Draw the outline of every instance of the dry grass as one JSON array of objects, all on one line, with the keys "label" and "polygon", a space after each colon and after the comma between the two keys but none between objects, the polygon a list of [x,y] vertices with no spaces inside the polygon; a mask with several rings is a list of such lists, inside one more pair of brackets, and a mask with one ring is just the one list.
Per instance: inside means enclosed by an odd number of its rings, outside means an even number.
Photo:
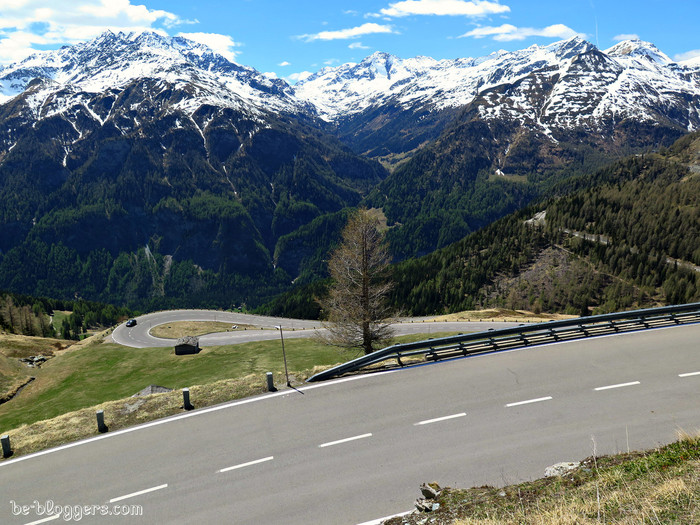
[{"label": "dry grass", "polygon": [[579,468],[562,477],[547,478],[503,488],[483,487],[464,490],[445,488],[439,499],[441,506],[439,510],[429,515],[415,513],[404,518],[397,518],[386,522],[394,525],[425,523],[426,517],[432,524],[475,525],[514,524],[525,525],[581,525],[606,523],[625,524],[681,524],[700,523],[700,437],[680,432],[678,442],[651,451],[588,459],[583,461]]},{"label": "dry grass", "polygon": [[435,318],[437,322],[479,321],[486,321],[491,320],[517,322],[539,322],[543,321],[575,318],[577,316],[560,314],[537,314],[523,310],[493,309],[484,310],[466,311],[439,316]]},{"label": "dry grass", "polygon": [[19,358],[40,355],[53,355],[54,352],[63,350],[71,346],[74,342],[61,339],[44,338],[4,333],[0,335],[0,354],[10,358]]},{"label": "dry grass", "polygon": [[371,208],[367,210],[370,214],[370,215],[376,218],[379,223],[379,227],[380,231],[384,231],[390,228],[388,226],[388,221],[386,216],[381,208]]},{"label": "dry grass", "polygon": [[12,398],[16,391],[25,384],[29,378],[36,374],[36,370],[20,363],[19,359],[39,355],[51,357],[60,353],[70,346],[72,342],[58,339],[44,338],[2,333],[0,337],[0,405]]},{"label": "dry grass", "polygon": [[[186,336],[199,336],[207,334],[234,331],[231,323],[220,322],[216,321],[181,321],[154,326],[150,331],[150,334],[155,337],[167,339],[176,339]],[[239,330],[253,327],[250,325],[237,325]]]},{"label": "dry grass", "polygon": [[[139,397],[133,397],[112,401],[75,411],[50,419],[41,421],[6,432],[10,437],[14,457],[23,455],[98,435],[96,419],[96,410],[103,410],[106,425],[109,431],[113,431],[184,412],[182,390]],[[262,374],[252,374],[242,378],[221,380],[210,384],[190,387],[190,401],[195,408],[202,408],[238,399],[264,394],[266,390],[266,376]],[[291,384],[301,384],[310,376],[327,367],[315,367],[307,371],[290,373]],[[277,373],[274,378],[276,386],[282,387],[286,381],[283,373]]]}]

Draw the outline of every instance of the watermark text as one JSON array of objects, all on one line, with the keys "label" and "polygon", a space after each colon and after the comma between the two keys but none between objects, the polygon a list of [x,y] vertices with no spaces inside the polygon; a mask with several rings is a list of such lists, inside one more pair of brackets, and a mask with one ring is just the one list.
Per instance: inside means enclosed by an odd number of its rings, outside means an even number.
[{"label": "watermark text", "polygon": [[130,517],[143,516],[143,509],[141,505],[120,505],[116,504],[110,505],[105,504],[97,505],[61,505],[57,504],[52,500],[48,500],[41,502],[35,500],[30,504],[20,504],[11,499],[10,504],[10,509],[13,516],[57,517],[66,522],[81,521],[84,517],[95,516],[119,516]]}]

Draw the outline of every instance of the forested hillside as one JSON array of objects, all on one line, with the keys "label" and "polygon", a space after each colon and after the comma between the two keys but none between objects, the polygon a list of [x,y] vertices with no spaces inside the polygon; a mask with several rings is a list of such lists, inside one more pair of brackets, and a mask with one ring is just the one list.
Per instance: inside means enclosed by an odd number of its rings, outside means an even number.
[{"label": "forested hillside", "polygon": [[[111,122],[78,135],[62,117],[46,119],[24,130],[12,150],[0,156],[0,287],[21,293],[67,298],[75,296],[145,309],[181,306],[231,306],[259,301],[285,290],[301,269],[290,261],[314,257],[314,249],[295,246],[290,257],[279,257],[283,262],[277,270],[272,259],[279,240],[319,217],[357,204],[365,192],[386,174],[379,164],[359,158],[330,137],[299,122],[275,118],[264,125],[234,111],[202,106],[192,118],[172,113],[172,105],[184,94],[173,91],[166,100],[138,99],[139,111],[157,113],[127,132]],[[108,101],[112,114],[123,113],[123,120],[147,118],[134,111],[136,83]],[[58,136],[75,142],[65,159]],[[20,99],[13,110],[23,112]],[[287,252],[284,241],[278,251]]]},{"label": "forested hillside", "polygon": [[[294,86],[233,62],[196,42],[147,31],[115,34],[107,31],[94,40],[38,54],[1,69],[0,85],[0,288],[19,293],[68,299],[76,297],[139,308],[259,306],[296,285],[310,284],[325,277],[325,257],[336,241],[348,210],[360,205],[380,210],[388,226],[389,249],[397,262],[424,255],[449,245],[536,201],[560,192],[591,187],[590,176],[600,167],[631,154],[655,151],[697,126],[698,74],[694,68],[673,63],[652,44],[633,40],[603,51],[578,36],[548,45],[472,59],[437,60],[426,57],[403,60],[379,51],[360,63],[325,69]],[[500,282],[488,273],[496,261],[522,267],[522,254],[506,255],[507,243],[476,266],[485,276],[473,277],[456,303],[494,301],[501,292],[473,287]],[[576,229],[588,218],[566,216],[573,226],[560,226],[554,209],[549,216],[557,228]],[[416,297],[426,309],[440,299],[422,283],[426,296]],[[663,249],[679,256],[687,247],[636,246],[632,250]],[[591,213],[606,212],[594,201]]]},{"label": "forested hillside", "polygon": [[[495,223],[455,244],[422,258],[397,265],[394,303],[413,315],[462,310],[486,306],[501,306],[584,314],[593,310],[606,311],[658,303],[682,303],[700,300],[700,175],[679,158],[696,158],[700,143],[696,133],[663,153],[630,157],[598,172],[595,176],[572,181],[571,186],[588,186],[569,195],[527,208]],[[540,211],[547,211],[539,220],[530,220]]]},{"label": "forested hillside", "polygon": [[[513,213],[442,249],[423,257],[394,265],[393,305],[406,315],[426,315],[495,306],[586,315],[635,307],[700,301],[700,134],[686,136],[658,154],[630,156],[590,175],[569,178],[548,190],[560,195]],[[291,311],[311,316],[319,314],[312,298],[323,292],[318,286],[298,289],[269,305],[268,311],[280,314]]]},{"label": "forested hillside", "polygon": [[[118,308],[112,305],[81,300],[59,300],[43,297],[35,297],[5,292],[0,292],[0,330],[21,335],[44,337],[61,337],[65,339],[76,339],[90,328],[106,327],[111,326],[131,316],[133,312],[125,308]],[[62,321],[57,328],[52,325],[51,320],[56,312],[62,312]]]},{"label": "forested hillside", "polygon": [[[370,206],[381,207],[393,227],[388,235],[391,251],[399,258],[416,257],[446,246],[508,214],[518,210],[538,199],[551,194],[552,188],[570,177],[589,174],[615,160],[642,149],[620,140],[624,146],[614,142],[605,143],[596,137],[564,137],[556,143],[515,123],[481,121],[473,108],[467,108],[452,126],[433,143],[419,151],[412,159],[397,167],[394,172],[379,184],[366,200]],[[679,134],[674,130],[666,130],[666,135],[653,136],[643,125],[626,131],[647,138],[649,144],[670,144]]]}]

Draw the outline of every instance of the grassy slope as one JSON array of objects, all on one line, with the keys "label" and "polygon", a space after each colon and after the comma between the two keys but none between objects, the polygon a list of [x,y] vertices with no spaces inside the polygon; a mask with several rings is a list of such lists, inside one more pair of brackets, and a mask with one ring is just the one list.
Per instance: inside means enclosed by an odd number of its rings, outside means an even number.
[{"label": "grassy slope", "polygon": [[[206,348],[198,355],[178,356],[169,348],[131,349],[108,343],[89,345],[63,353],[32,372],[37,379],[11,402],[0,406],[0,429],[9,429],[110,400],[128,397],[153,384],[174,388],[210,383],[218,380],[241,377],[254,373],[275,372],[284,368],[279,340],[238,345]],[[299,370],[334,364],[343,360],[337,350],[309,340],[295,340],[284,341],[290,369]]]},{"label": "grassy slope", "polygon": [[516,524],[523,525],[580,525],[602,523],[631,524],[681,524],[700,523],[700,438],[685,435],[675,443],[650,451],[586,459],[579,468],[563,476],[552,477],[500,488],[488,486],[468,489],[445,488],[437,499],[441,508],[429,514],[419,513],[386,521],[387,525],[441,524],[474,525]]},{"label": "grassy slope", "polygon": [[[156,348],[136,349],[103,342],[98,339],[80,343],[60,353],[39,368],[23,372],[23,377],[32,375],[37,378],[10,402],[0,405],[0,432],[112,400],[126,398],[153,384],[174,389],[209,384],[217,381],[241,378],[254,374],[264,376],[265,372],[282,373],[284,368],[280,344],[278,340],[205,348],[197,355],[176,356],[171,348]],[[284,342],[291,375],[317,367],[327,367],[357,356],[309,339],[289,339]],[[403,342],[422,339],[428,336],[417,336],[400,337]],[[437,337],[443,334],[432,333],[429,337]],[[5,363],[14,366],[11,359]]]},{"label": "grassy slope", "polygon": [[[169,339],[177,339],[184,336],[199,336],[212,333],[219,333],[232,331],[232,324],[216,321],[197,321],[193,322],[187,321],[181,321],[155,326],[150,330],[150,334],[155,337]],[[249,325],[239,325],[240,330]]]}]

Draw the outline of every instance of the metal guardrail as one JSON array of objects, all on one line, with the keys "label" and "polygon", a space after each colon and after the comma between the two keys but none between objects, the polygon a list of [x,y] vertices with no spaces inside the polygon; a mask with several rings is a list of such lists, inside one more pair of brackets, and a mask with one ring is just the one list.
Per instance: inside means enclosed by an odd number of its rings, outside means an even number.
[{"label": "metal guardrail", "polygon": [[426,361],[436,361],[440,359],[460,357],[515,348],[595,336],[691,323],[700,322],[700,303],[688,304],[638,310],[541,323],[427,340],[411,343],[397,344],[360,357],[314,375],[308,379],[309,382],[322,381],[364,369],[389,360],[395,360],[398,366],[406,366],[402,359],[423,355]]}]

